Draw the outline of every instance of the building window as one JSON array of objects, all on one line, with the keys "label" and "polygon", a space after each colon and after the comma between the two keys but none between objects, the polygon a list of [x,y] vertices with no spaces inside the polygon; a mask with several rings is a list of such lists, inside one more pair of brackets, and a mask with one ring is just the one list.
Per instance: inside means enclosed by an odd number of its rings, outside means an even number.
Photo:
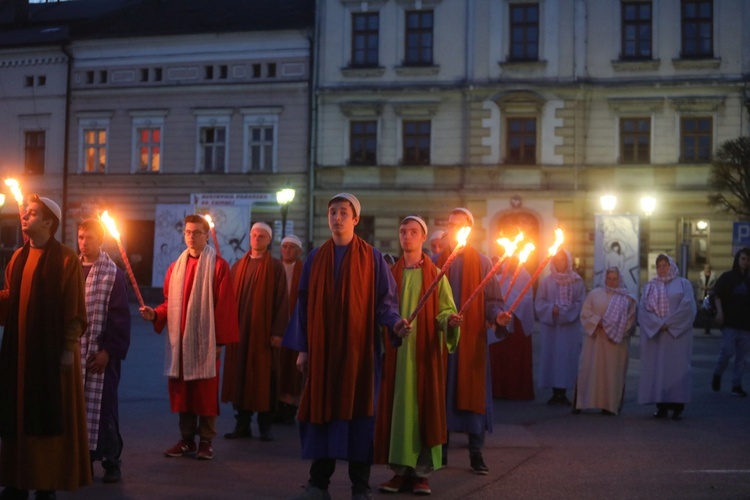
[{"label": "building window", "polygon": [[275,78],[276,76],[277,71],[277,67],[276,63],[268,63],[267,66],[267,77],[271,78]]},{"label": "building window", "polygon": [[537,135],[536,118],[532,117],[514,117],[507,119],[506,124],[507,131],[506,140],[506,163],[527,164],[536,164],[536,151]]},{"label": "building window", "polygon": [[138,158],[137,171],[146,173],[151,172],[159,172],[161,169],[161,140],[162,132],[161,127],[139,127],[136,129],[137,141],[137,150]]},{"label": "building window", "polygon": [[46,76],[44,75],[39,75],[41,76],[37,76],[37,85],[40,86],[45,86],[46,84]]},{"label": "building window", "polygon": [[149,76],[149,72],[148,68],[141,68],[140,71],[140,81],[143,82],[148,82]]},{"label": "building window", "polygon": [[650,160],[650,118],[620,118],[620,163],[648,163]]},{"label": "building window", "polygon": [[709,58],[713,57],[713,4],[711,0],[682,0],[682,50],[681,57],[686,58]]},{"label": "building window", "polygon": [[95,72],[93,71],[86,71],[86,83],[89,84],[94,84]]},{"label": "building window", "polygon": [[651,2],[622,2],[622,52],[621,57],[624,59],[650,59],[652,56],[651,48],[652,40],[652,6]]},{"label": "building window", "polygon": [[255,78],[260,78],[262,75],[262,68],[261,64],[252,64],[252,77]]},{"label": "building window", "polygon": [[199,129],[200,165],[200,171],[206,173],[222,173],[225,171],[227,146],[227,127],[223,126],[206,126]]},{"label": "building window", "polygon": [[275,129],[274,125],[254,125],[249,127],[248,135],[249,139],[248,150],[249,148],[249,171],[257,171],[274,172],[274,157]]},{"label": "building window", "polygon": [[99,73],[99,83],[104,84],[106,84],[108,80],[108,72],[105,70],[101,70]]},{"label": "building window", "polygon": [[368,120],[366,121],[354,121],[350,122],[350,152],[349,165],[375,165],[377,161],[376,149],[377,149],[377,120]]},{"label": "building window", "polygon": [[34,85],[34,77],[32,76],[25,76],[24,79],[24,87],[33,87]]},{"label": "building window", "polygon": [[431,121],[403,121],[403,146],[402,165],[430,165]]},{"label": "building window", "polygon": [[406,12],[405,55],[405,65],[418,66],[429,66],[433,64],[433,10],[427,11],[412,11]]},{"label": "building window", "polygon": [[352,54],[351,65],[355,67],[377,67],[379,62],[379,14],[377,13],[356,13],[352,15]]},{"label": "building window", "polygon": [[698,162],[707,162],[711,161],[713,128],[712,123],[712,118],[708,117],[683,117],[681,120],[681,146],[680,161],[685,163]]},{"label": "building window", "polygon": [[538,4],[510,4],[510,60],[515,61],[536,61],[539,57],[539,8]]},{"label": "building window", "polygon": [[46,145],[46,131],[26,131],[24,134],[25,147],[24,145],[24,174],[40,175],[44,174]]},{"label": "building window", "polygon": [[83,128],[83,150],[84,172],[89,173],[102,173],[106,172],[107,164],[107,139],[108,131],[104,128]]},{"label": "building window", "polygon": [[154,71],[154,81],[162,81],[162,68],[155,68]]}]

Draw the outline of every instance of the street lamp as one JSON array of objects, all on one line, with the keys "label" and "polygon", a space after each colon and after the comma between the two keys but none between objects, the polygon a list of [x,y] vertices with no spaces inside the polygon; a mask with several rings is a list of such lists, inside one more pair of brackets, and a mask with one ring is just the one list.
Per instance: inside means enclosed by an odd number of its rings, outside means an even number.
[{"label": "street lamp", "polygon": [[600,201],[603,212],[612,213],[616,206],[617,202],[617,198],[615,195],[607,194],[600,197]]},{"label": "street lamp", "polygon": [[656,205],[656,200],[652,196],[646,195],[641,198],[641,207],[646,216],[646,217],[650,217],[653,213]]},{"label": "street lamp", "polygon": [[295,190],[292,188],[284,188],[276,192],[277,203],[281,206],[282,224],[282,240],[286,235],[286,224],[289,205],[293,200],[295,196]]}]

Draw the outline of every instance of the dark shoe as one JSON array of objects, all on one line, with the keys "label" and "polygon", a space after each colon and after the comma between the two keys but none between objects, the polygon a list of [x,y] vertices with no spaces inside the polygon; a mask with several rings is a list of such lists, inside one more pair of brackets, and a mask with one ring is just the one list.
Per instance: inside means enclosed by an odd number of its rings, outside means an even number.
[{"label": "dark shoe", "polygon": [[196,459],[203,460],[213,460],[213,453],[212,444],[210,440],[205,439],[201,439],[199,443],[198,450],[196,454]]},{"label": "dark shoe", "polygon": [[407,491],[410,485],[410,481],[406,476],[398,475],[394,475],[389,481],[383,483],[378,486],[379,491],[386,493],[396,493],[402,491]]},{"label": "dark shoe", "polygon": [[331,496],[329,492],[313,486],[309,484],[304,491],[293,500],[331,500]]},{"label": "dark shoe", "polygon": [[601,415],[606,416],[616,416],[616,413],[603,409],[601,410]]},{"label": "dark shoe", "polygon": [[197,449],[195,442],[191,440],[182,439],[175,444],[175,445],[164,452],[166,457],[180,457],[186,454],[191,453],[195,453]]},{"label": "dark shoe", "polygon": [[581,409],[573,408],[575,409],[572,409],[571,413],[575,415],[581,414]]},{"label": "dark shoe", "polygon": [[720,391],[721,381],[721,375],[714,374],[712,380],[712,385],[711,383],[712,390],[716,392]]},{"label": "dark shoe", "polygon": [[675,410],[673,411],[672,420],[678,421],[682,419],[681,415],[682,411],[683,410]]},{"label": "dark shoe", "polygon": [[734,386],[731,391],[733,395],[741,397],[746,397],[748,396],[747,392],[744,391],[742,387],[738,385],[739,386]]},{"label": "dark shoe", "polygon": [[35,493],[35,499],[38,500],[54,500],[56,499],[56,495],[55,491],[45,490],[37,490]]},{"label": "dark shoe", "polygon": [[489,470],[483,460],[481,452],[470,453],[470,466],[473,473],[480,475],[488,475]]},{"label": "dark shoe", "polygon": [[560,399],[559,404],[562,406],[572,406],[572,404],[570,400],[563,394]]},{"label": "dark shoe", "polygon": [[659,419],[663,419],[668,417],[668,410],[665,408],[659,408],[653,415],[653,417]]},{"label": "dark shoe", "polygon": [[28,498],[29,494],[29,490],[21,490],[14,487],[5,487],[0,493],[0,500],[24,500]]},{"label": "dark shoe", "polygon": [[102,480],[103,483],[118,483],[121,478],[121,470],[119,465],[114,463],[108,463],[105,465],[103,465],[105,470]]},{"label": "dark shoe", "polygon": [[260,441],[269,442],[274,440],[274,438],[270,432],[271,431],[262,431],[260,435]]},{"label": "dark shoe", "polygon": [[224,439],[233,439],[252,438],[252,432],[249,426],[241,426],[237,425],[233,431],[228,433],[224,434]]},{"label": "dark shoe", "polygon": [[351,497],[352,499],[353,500],[372,500],[373,498],[372,494],[370,490],[367,491],[362,493],[353,493]]}]

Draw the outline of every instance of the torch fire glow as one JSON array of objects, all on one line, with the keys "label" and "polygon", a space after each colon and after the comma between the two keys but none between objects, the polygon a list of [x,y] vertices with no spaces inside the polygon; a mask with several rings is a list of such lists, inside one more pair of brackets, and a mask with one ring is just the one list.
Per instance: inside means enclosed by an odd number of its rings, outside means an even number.
[{"label": "torch fire glow", "polygon": [[438,285],[441,278],[446,274],[456,257],[462,252],[465,247],[467,239],[471,231],[471,227],[465,226],[460,229],[457,234],[457,244],[433,281],[420,299],[414,310],[407,319],[407,323],[412,323]]},{"label": "torch fire glow", "polygon": [[524,287],[508,311],[508,313],[512,313],[517,308],[525,294],[526,294],[532,285],[538,278],[544,268],[558,251],[559,248],[564,241],[564,235],[562,229],[558,228],[555,231],[555,242],[548,250],[548,254],[538,267],[527,284]]},{"label": "torch fire glow", "polygon": [[[22,220],[24,213],[24,197],[17,179],[9,178],[4,181],[6,185],[11,191],[18,205],[19,217]],[[24,234],[24,241],[25,243],[28,237]]]},{"label": "torch fire glow", "polygon": [[221,254],[218,240],[215,228],[215,224],[212,219],[212,218],[209,214],[205,214],[204,217],[207,221],[209,225],[212,238],[217,256],[221,259]]},{"label": "torch fire glow", "polygon": [[506,303],[516,282],[518,276],[523,265],[527,260],[531,252],[535,250],[535,247],[533,243],[527,243],[519,254],[518,259],[518,263],[504,297],[504,300]]},{"label": "torch fire glow", "polygon": [[512,241],[505,238],[500,238],[496,240],[498,244],[504,248],[505,252],[502,258],[499,259],[464,303],[458,313],[460,315],[465,313],[470,305],[487,285],[491,279],[493,279],[504,262],[512,256],[517,248],[518,244],[523,240],[524,236],[522,232],[519,232],[515,239]]},{"label": "torch fire glow", "polygon": [[110,217],[106,209],[99,217],[101,221],[116,241],[127,271],[129,277],[134,289],[138,301],[141,307],[144,307],[145,305],[129,261],[122,244],[119,231],[117,229],[114,219]]}]

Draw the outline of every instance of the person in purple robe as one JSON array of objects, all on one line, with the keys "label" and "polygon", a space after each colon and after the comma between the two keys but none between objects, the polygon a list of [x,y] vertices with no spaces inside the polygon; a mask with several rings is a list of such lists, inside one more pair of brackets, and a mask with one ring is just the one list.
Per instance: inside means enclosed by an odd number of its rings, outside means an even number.
[{"label": "person in purple robe", "polygon": [[121,363],[126,357],[130,343],[131,318],[126,287],[125,275],[101,249],[104,237],[104,230],[99,220],[89,219],[79,223],[77,237],[85,283],[85,295],[88,326],[80,342],[90,456],[91,462],[101,461],[104,471],[102,482],[115,483],[121,479],[121,455],[123,443],[119,428],[118,389],[121,373]]}]

